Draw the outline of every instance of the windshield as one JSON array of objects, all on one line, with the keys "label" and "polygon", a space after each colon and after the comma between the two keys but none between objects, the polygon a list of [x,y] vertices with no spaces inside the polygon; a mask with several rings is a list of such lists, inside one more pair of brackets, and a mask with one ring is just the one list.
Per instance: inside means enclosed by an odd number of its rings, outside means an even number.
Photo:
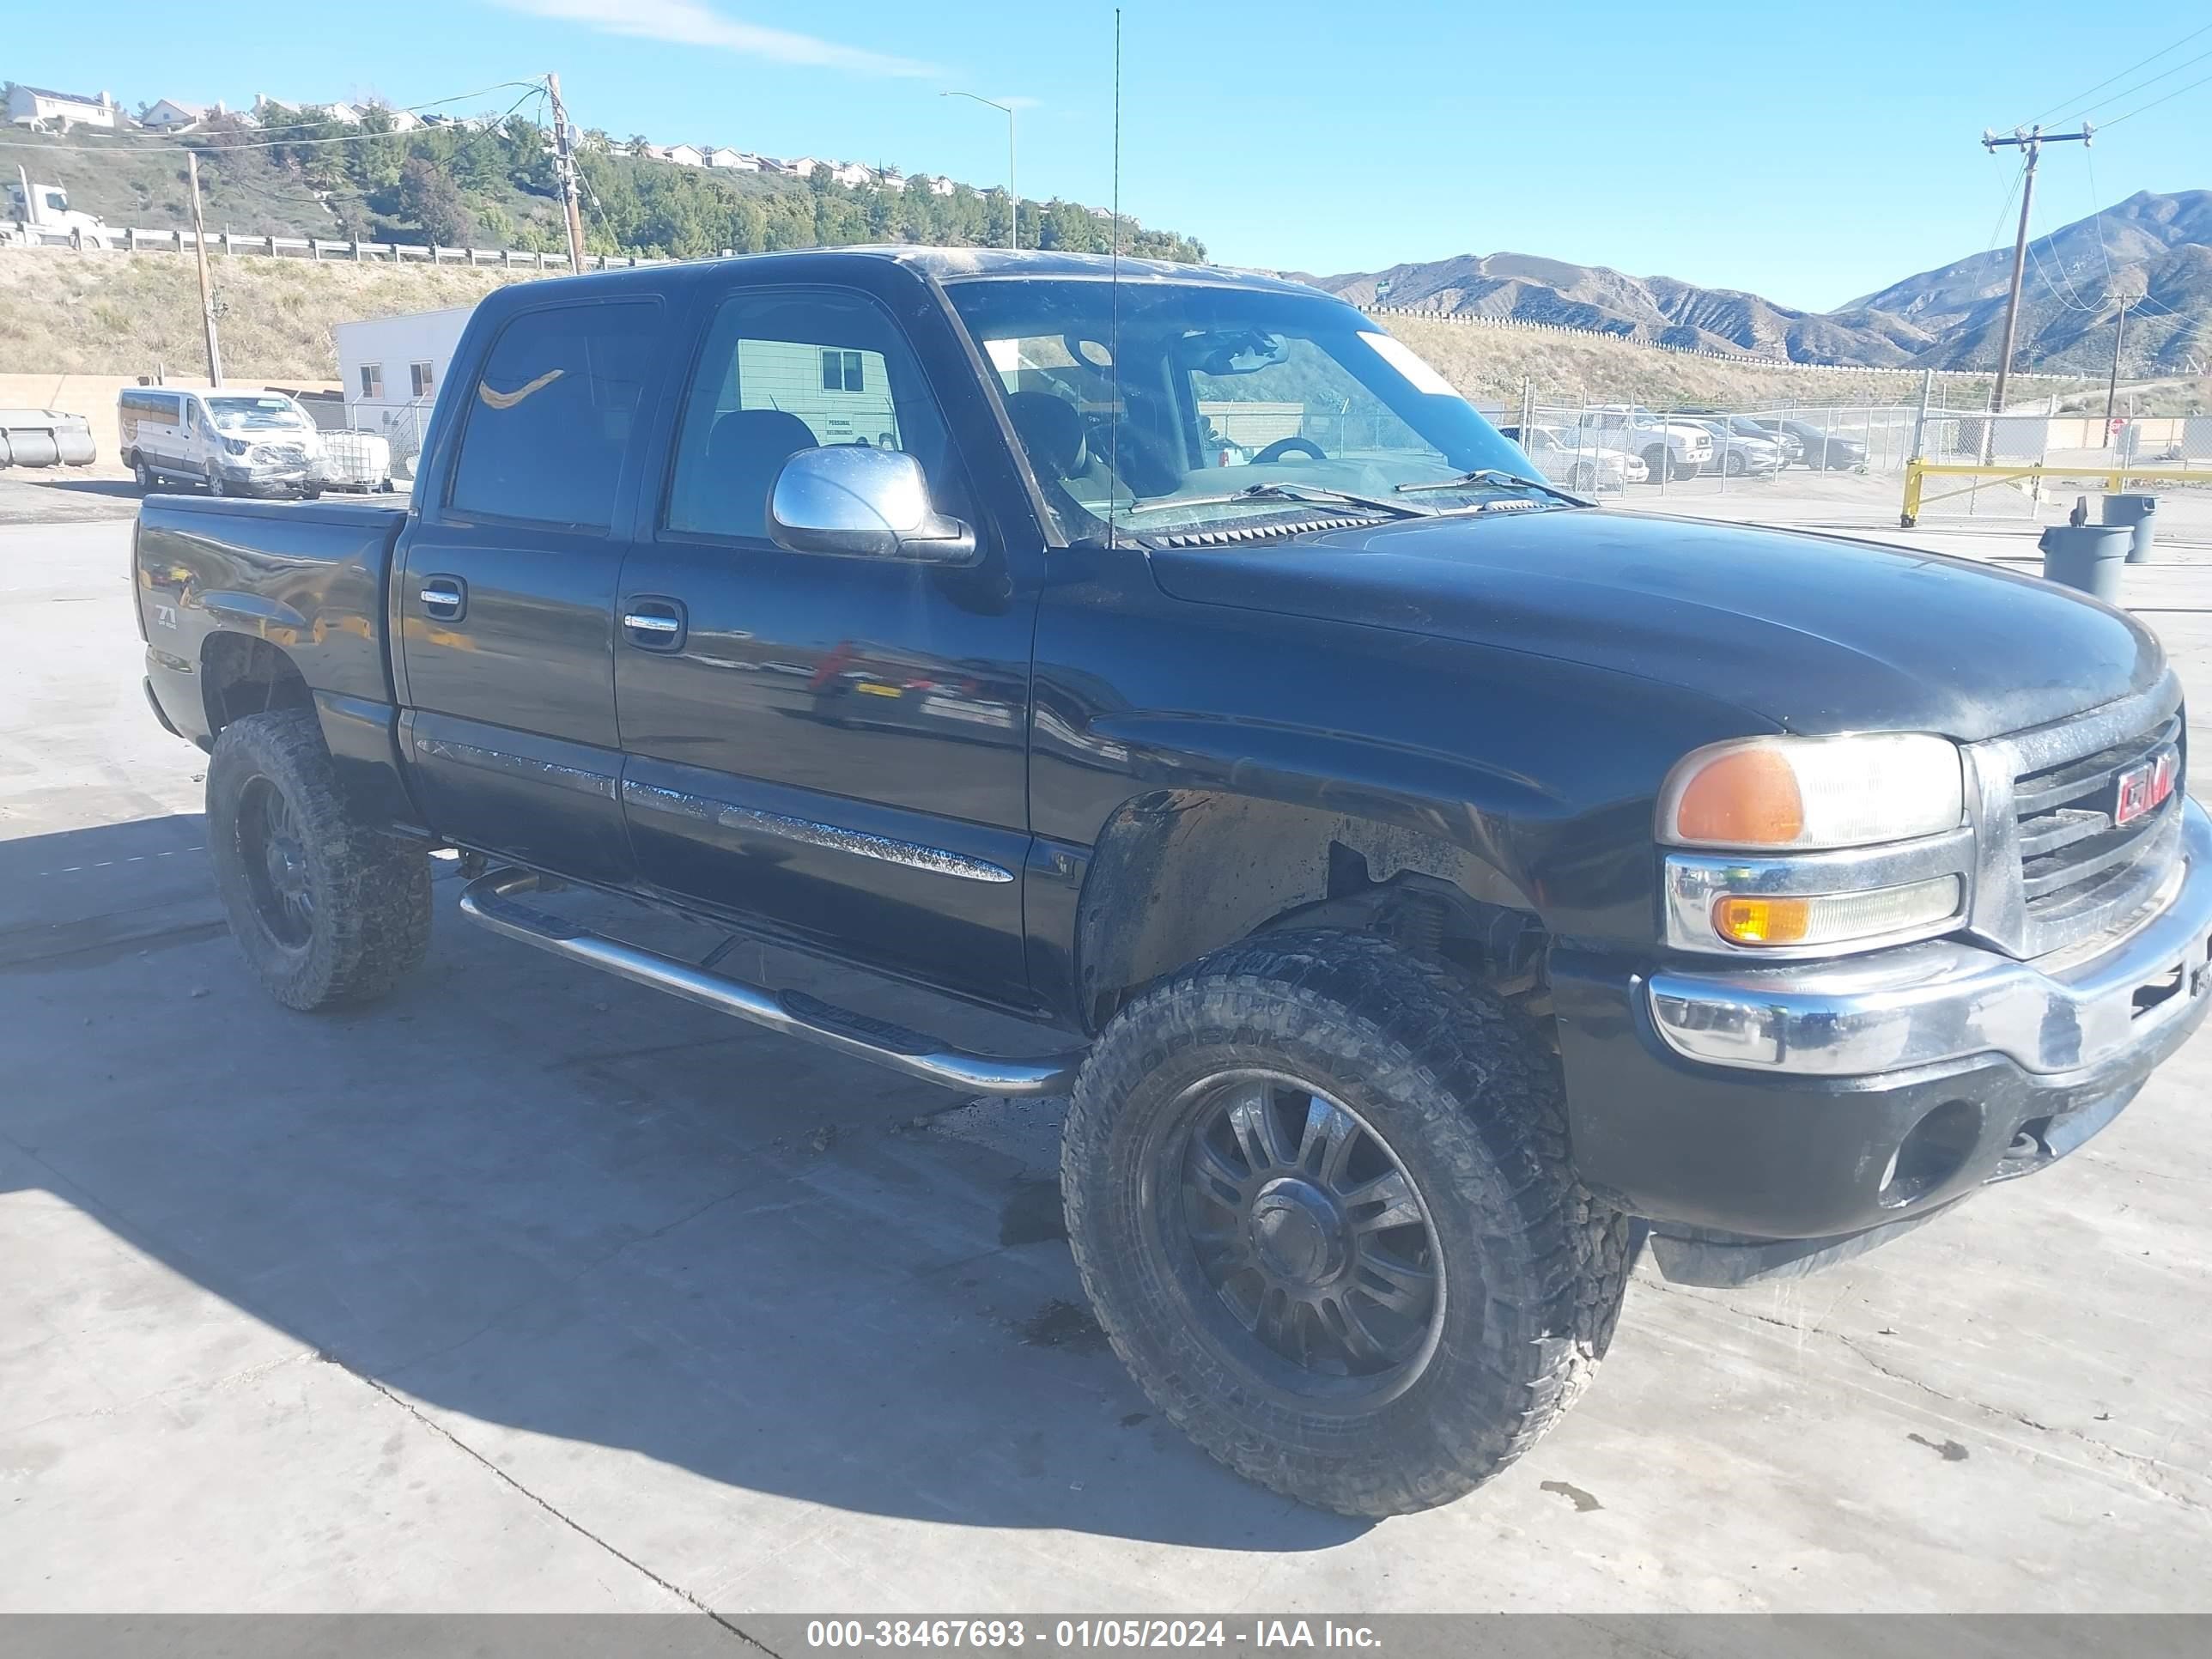
[{"label": "windshield", "polygon": [[205,400],[212,422],[218,430],[227,432],[272,429],[301,429],[312,424],[303,410],[289,398],[272,395],[213,397]]},{"label": "windshield", "polygon": [[[951,284],[951,301],[1001,381],[1008,412],[1045,499],[1070,541],[1103,533],[1107,520],[1135,509],[1145,535],[1274,520],[1333,517],[1370,509],[1324,494],[1418,503],[1420,511],[1452,510],[1511,492],[1510,482],[1494,477],[1436,489],[1475,470],[1538,479],[1529,459],[1408,348],[1348,306],[1317,295],[1159,281],[1126,282],[1120,286],[1116,376],[1115,293],[1105,280],[980,280]],[[1395,495],[1404,485],[1424,486],[1420,495]]]}]

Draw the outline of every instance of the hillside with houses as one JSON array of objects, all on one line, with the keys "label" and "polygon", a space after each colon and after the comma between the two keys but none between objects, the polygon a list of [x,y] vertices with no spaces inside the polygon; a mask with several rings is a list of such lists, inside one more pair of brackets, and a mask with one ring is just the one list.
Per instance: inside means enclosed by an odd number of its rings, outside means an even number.
[{"label": "hillside with houses", "polygon": [[[198,153],[210,229],[553,252],[565,246],[550,131],[536,106],[466,114],[372,102],[295,100],[258,94],[247,107],[167,94],[129,106],[110,91],[70,92],[9,81],[4,86],[5,119],[38,147],[11,153],[40,179],[64,187],[73,207],[116,223],[161,228],[190,222],[179,146]],[[809,155],[780,157],[720,143],[667,142],[589,127],[575,130],[586,246],[593,252],[688,258],[795,247],[904,240],[947,246],[1021,246],[1104,252],[1115,240],[1109,210],[1060,199],[1009,201],[1008,191],[890,165]],[[1133,255],[1202,260],[1202,244],[1123,218],[1121,246]]]}]

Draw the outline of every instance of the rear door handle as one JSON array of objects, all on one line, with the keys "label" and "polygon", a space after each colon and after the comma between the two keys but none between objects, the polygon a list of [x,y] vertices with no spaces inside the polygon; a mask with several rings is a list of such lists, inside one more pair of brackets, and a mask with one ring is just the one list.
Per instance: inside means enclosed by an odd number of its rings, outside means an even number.
[{"label": "rear door handle", "polygon": [[434,574],[423,577],[418,585],[417,598],[426,615],[441,621],[459,621],[466,615],[466,583],[461,579],[451,575]]},{"label": "rear door handle", "polygon": [[624,605],[621,620],[625,636],[631,644],[639,648],[664,653],[680,651],[687,635],[686,608],[678,600],[657,595],[640,595],[632,597]]}]

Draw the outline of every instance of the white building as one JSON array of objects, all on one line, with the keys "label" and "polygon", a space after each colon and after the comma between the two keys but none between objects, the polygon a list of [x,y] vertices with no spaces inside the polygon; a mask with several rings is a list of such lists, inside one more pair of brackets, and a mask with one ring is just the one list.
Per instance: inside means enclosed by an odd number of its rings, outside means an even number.
[{"label": "white building", "polygon": [[204,105],[164,99],[149,106],[140,119],[140,124],[149,131],[165,133],[180,132],[194,129],[210,118],[225,112],[222,103]]},{"label": "white building", "polygon": [[464,307],[338,324],[332,329],[350,427],[380,434],[390,440],[395,460],[411,457],[421,450],[436,398],[473,307]]},{"label": "white building", "polygon": [[816,169],[824,164],[815,158],[802,156],[771,164],[774,169],[800,178],[809,178]]},{"label": "white building", "polygon": [[827,164],[830,166],[830,176],[838,183],[854,187],[860,187],[873,183],[876,177],[872,170],[860,164],[848,162]]},{"label": "white building", "polygon": [[727,170],[757,172],[762,170],[762,160],[757,156],[726,147],[717,147],[706,151],[706,165],[711,168]]},{"label": "white building", "polygon": [[12,83],[6,89],[5,118],[10,124],[66,131],[74,125],[115,130],[123,121],[122,111],[108,93],[102,91],[97,98]]},{"label": "white building", "polygon": [[928,187],[932,194],[940,197],[950,197],[954,193],[956,187],[954,181],[945,176],[939,175],[929,179]]},{"label": "white building", "polygon": [[695,167],[703,167],[707,164],[705,153],[696,147],[685,143],[678,143],[668,147],[660,152],[660,158],[674,164]]}]

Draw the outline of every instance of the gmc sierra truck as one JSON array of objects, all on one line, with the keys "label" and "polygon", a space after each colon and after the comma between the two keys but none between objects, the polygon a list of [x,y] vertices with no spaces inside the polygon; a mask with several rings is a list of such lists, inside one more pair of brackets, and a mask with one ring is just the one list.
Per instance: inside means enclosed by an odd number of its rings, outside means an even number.
[{"label": "gmc sierra truck", "polygon": [[[1380,1516],[1451,1499],[1516,1458],[1571,1404],[1607,1346],[1638,1249],[1672,1278],[1712,1285],[1809,1270],[2058,1159],[2115,1118],[2206,1012],[2212,824],[2183,790],[2183,696],[2154,636],[2122,611],[2031,578],[1912,550],[1595,508],[1550,485],[1427,364],[1349,306],[1296,285],[1206,269],[1044,254],[883,248],[688,264],[507,287],[474,312],[405,507],[149,497],[134,546],[149,700],[164,726],[204,748],[213,871],[246,961],[280,1002],[309,1011],[385,993],[426,952],[434,850],[464,858],[463,915],[507,938],[972,1095],[1069,1096],[1062,1175],[1069,1237],[1100,1322],[1141,1387],[1204,1448],[1243,1474],[1317,1506]],[[1005,1056],[613,938],[563,914],[557,888],[596,889],[803,951],[1030,1022],[1029,1051]],[[1233,466],[1203,434],[1239,401],[1284,430]]]}]

